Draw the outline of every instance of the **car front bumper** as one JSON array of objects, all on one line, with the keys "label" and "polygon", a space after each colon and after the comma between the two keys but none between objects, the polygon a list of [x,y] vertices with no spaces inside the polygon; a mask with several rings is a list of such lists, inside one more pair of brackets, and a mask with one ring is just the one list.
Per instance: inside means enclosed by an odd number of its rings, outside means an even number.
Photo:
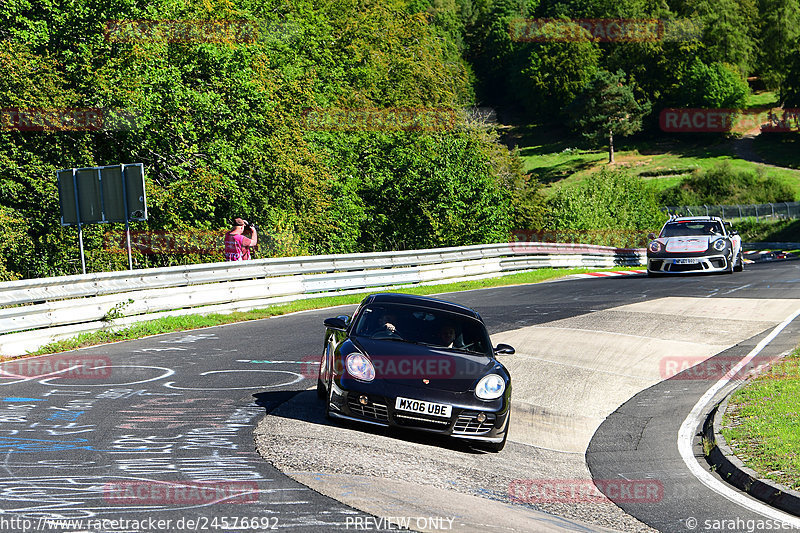
[{"label": "car front bumper", "polygon": [[[449,418],[437,417],[395,410],[395,401],[397,396],[388,395],[366,390],[345,390],[334,380],[332,384],[329,414],[333,417],[387,427],[420,431],[439,434],[455,438],[498,443],[502,441],[507,430],[509,407],[507,397],[482,405],[477,404],[473,405],[460,405],[440,397],[428,400],[452,405],[452,412]],[[415,396],[413,391],[401,393],[403,397]],[[481,413],[486,419],[479,421]],[[362,397],[366,398],[366,403],[362,403]],[[367,385],[364,389],[373,389]]]},{"label": "car front bumper", "polygon": [[647,258],[647,270],[652,273],[667,274],[672,274],[694,272],[724,272],[729,270],[729,262],[725,255],[720,254],[700,257],[673,257],[667,256]]}]

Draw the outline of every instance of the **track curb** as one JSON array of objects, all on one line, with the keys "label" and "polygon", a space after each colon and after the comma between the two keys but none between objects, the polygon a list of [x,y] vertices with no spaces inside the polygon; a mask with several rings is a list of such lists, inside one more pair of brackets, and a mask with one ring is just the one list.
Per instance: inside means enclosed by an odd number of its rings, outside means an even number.
[{"label": "track curb", "polygon": [[[800,492],[792,490],[785,486],[770,480],[759,478],[759,474],[746,466],[731,450],[721,433],[722,419],[727,408],[728,400],[733,393],[747,384],[750,380],[746,380],[729,391],[724,397],[711,411],[703,424],[704,452],[706,459],[713,469],[723,480],[753,497],[771,506],[796,516],[800,516]],[[710,445],[710,451],[705,451]]]}]

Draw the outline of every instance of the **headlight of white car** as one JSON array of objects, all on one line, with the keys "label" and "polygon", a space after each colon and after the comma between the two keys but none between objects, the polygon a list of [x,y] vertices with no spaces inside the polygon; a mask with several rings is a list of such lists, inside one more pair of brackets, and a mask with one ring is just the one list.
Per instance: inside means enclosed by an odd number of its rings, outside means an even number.
[{"label": "headlight of white car", "polygon": [[723,239],[718,239],[712,243],[713,248],[718,251],[723,251],[726,245],[726,241]]},{"label": "headlight of white car", "polygon": [[479,399],[488,400],[493,400],[502,396],[505,390],[505,380],[500,376],[496,374],[489,374],[481,379],[476,387],[475,394]]},{"label": "headlight of white car", "polygon": [[346,357],[346,368],[348,373],[355,378],[362,381],[372,381],[375,377],[375,372],[374,367],[370,359],[360,353],[355,352],[350,354]]},{"label": "headlight of white car", "polygon": [[662,244],[657,241],[653,241],[649,244],[648,248],[650,252],[654,253],[658,253],[662,251]]}]

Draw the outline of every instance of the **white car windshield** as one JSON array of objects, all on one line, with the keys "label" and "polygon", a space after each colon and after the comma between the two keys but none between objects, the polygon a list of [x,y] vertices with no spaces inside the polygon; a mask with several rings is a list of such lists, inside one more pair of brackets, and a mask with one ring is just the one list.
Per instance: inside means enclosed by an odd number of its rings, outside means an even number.
[{"label": "white car windshield", "polygon": [[685,222],[672,222],[665,225],[661,232],[660,237],[664,238],[668,237],[691,236],[723,236],[724,232],[720,223],[716,221],[689,221]]},{"label": "white car windshield", "polygon": [[369,305],[362,310],[354,329],[355,335],[375,339],[406,342],[484,354],[490,351],[490,342],[484,325],[479,321],[466,316],[437,309],[402,304],[387,303]]}]

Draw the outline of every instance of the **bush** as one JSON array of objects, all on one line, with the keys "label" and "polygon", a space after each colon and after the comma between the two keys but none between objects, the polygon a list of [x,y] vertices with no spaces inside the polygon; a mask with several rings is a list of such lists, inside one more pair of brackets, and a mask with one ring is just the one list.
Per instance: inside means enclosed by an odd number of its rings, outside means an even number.
[{"label": "bush", "polygon": [[684,84],[684,93],[687,97],[686,106],[691,107],[732,108],[739,108],[743,107],[750,92],[747,82],[732,68],[722,63],[716,62],[709,65],[705,64],[697,58],[688,71]]},{"label": "bush", "polygon": [[336,201],[344,215],[339,225],[351,233],[337,245],[341,249],[372,251],[452,246],[506,241],[517,215],[516,211],[524,211],[524,199],[509,186],[522,178],[507,149],[491,143],[474,133],[462,132],[437,135],[368,133],[341,135],[322,135],[314,141],[327,152],[329,163],[338,180],[336,190],[344,195]]},{"label": "bush", "polygon": [[612,171],[604,169],[577,185],[560,189],[548,200],[548,229],[557,230],[584,230],[607,229],[632,230],[650,230],[659,228],[668,217],[661,211],[656,192],[644,181],[623,171]]},{"label": "bush", "polygon": [[661,192],[661,205],[675,206],[688,205],[712,205],[755,204],[794,201],[793,191],[786,185],[767,175],[760,169],[756,172],[733,169],[728,161],[723,163],[705,172],[697,172],[683,180],[680,184]]}]

